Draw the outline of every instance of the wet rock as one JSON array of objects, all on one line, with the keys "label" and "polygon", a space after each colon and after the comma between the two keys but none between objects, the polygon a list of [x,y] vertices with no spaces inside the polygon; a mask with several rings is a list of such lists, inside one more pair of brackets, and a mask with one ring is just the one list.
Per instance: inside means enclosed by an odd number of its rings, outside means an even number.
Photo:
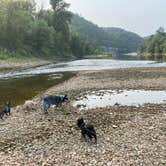
[{"label": "wet rock", "polygon": [[117,106],[121,105],[120,104],[116,102],[114,105]]}]

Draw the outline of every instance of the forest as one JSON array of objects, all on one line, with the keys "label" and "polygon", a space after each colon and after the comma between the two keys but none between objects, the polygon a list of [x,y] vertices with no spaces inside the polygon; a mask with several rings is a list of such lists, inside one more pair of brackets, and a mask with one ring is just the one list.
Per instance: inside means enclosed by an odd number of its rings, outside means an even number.
[{"label": "forest", "polygon": [[140,45],[143,40],[143,38],[136,34],[132,32],[124,30],[125,29],[111,27],[103,28],[105,27],[100,27],[80,16],[76,14],[73,14],[72,20],[70,24],[70,28],[72,32],[77,32],[81,38],[82,39],[86,41],[88,41],[99,47],[104,46],[102,47],[111,48],[115,48],[119,50],[120,52],[124,53],[132,52],[136,52],[136,51]]},{"label": "forest", "polygon": [[138,51],[139,54],[142,55],[152,57],[157,57],[159,58],[164,57],[165,53],[166,55],[166,34],[164,30],[164,28],[160,27],[156,32],[156,34],[152,35],[149,37],[147,37],[139,48]]},{"label": "forest", "polygon": [[80,38],[79,35],[73,32],[70,32],[69,25],[71,21],[72,17],[72,13],[68,11],[69,4],[62,0],[50,0],[50,4],[52,8],[48,10],[41,9],[37,11],[34,0],[0,0],[0,54],[3,55],[16,56],[14,55],[28,56],[32,55],[33,56],[57,58],[77,57],[79,58],[87,54],[93,54],[96,52],[96,48],[92,45],[85,41]]}]

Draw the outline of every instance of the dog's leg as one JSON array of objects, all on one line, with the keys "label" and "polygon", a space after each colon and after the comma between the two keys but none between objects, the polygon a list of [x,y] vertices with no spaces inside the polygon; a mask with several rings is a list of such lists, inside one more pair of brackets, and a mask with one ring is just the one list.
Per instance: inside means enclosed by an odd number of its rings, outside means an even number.
[{"label": "dog's leg", "polygon": [[48,113],[48,109],[50,108],[50,104],[46,102],[43,103],[44,111],[47,115]]},{"label": "dog's leg", "polygon": [[92,141],[93,136],[89,133],[87,133],[88,138],[89,136],[90,141]]},{"label": "dog's leg", "polygon": [[95,140],[96,145],[97,143],[97,139],[96,132],[93,136]]},{"label": "dog's leg", "polygon": [[59,107],[63,106],[62,105],[61,101],[59,104]]},{"label": "dog's leg", "polygon": [[10,116],[11,114],[9,109],[8,115]]},{"label": "dog's leg", "polygon": [[81,131],[81,139],[87,140],[86,139],[86,133],[83,131]]},{"label": "dog's leg", "polygon": [[3,114],[1,114],[0,117],[3,121]]}]

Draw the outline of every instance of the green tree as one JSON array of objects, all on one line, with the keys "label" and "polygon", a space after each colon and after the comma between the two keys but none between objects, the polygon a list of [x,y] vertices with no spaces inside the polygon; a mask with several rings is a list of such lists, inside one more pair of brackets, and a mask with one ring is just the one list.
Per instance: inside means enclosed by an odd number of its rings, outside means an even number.
[{"label": "green tree", "polygon": [[15,1],[9,0],[8,1],[4,3],[2,1],[4,10],[3,15],[1,12],[1,17],[3,17],[3,35],[1,35],[5,37],[3,37],[4,43],[3,41],[3,46],[12,51],[14,50],[15,51],[21,49],[19,48],[23,48],[24,41],[24,37],[27,32],[31,26],[33,21],[34,4],[33,1],[27,1],[19,0]]},{"label": "green tree", "polygon": [[94,51],[93,46],[89,43],[85,42],[78,36],[74,37],[69,28],[69,23],[71,19],[71,13],[67,10],[69,6],[65,1],[61,0],[51,0],[52,9],[46,10],[43,9],[37,12],[34,0],[0,0],[0,51],[3,51],[12,55],[19,54],[25,56],[31,55],[49,56],[61,58],[68,56],[72,56],[72,54],[79,57],[83,57],[86,53],[87,54]]}]

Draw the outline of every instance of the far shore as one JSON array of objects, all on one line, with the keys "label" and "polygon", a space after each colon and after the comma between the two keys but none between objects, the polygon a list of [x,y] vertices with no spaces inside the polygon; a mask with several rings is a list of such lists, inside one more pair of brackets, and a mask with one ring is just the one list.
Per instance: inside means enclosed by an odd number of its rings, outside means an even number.
[{"label": "far shore", "polygon": [[4,71],[2,72],[9,71],[20,70],[29,68],[34,67],[35,67],[51,63],[49,60],[46,60],[37,58],[33,58],[27,59],[29,58],[22,59],[22,58],[20,59],[10,59],[0,60],[0,71]]}]

